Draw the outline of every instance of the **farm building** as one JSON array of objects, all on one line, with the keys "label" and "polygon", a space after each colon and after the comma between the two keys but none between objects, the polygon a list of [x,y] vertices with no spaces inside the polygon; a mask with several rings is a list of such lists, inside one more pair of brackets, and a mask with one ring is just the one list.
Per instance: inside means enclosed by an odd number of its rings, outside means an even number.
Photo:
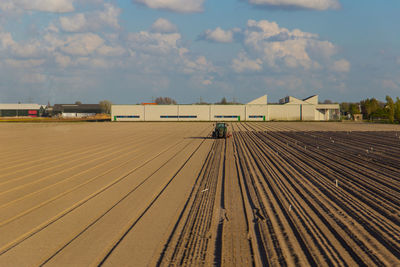
[{"label": "farm building", "polygon": [[286,97],[280,100],[280,104],[267,104],[267,94],[244,105],[112,105],[112,120],[115,121],[221,121],[266,121],[281,120],[285,121],[302,120],[312,121],[317,120],[321,121],[339,119],[339,104],[319,104],[317,95],[301,100],[293,97]]},{"label": "farm building", "polygon": [[45,109],[44,108],[44,107],[38,104],[0,104],[0,117],[36,117],[40,116],[41,110]]},{"label": "farm building", "polygon": [[97,114],[102,113],[102,109],[100,105],[98,104],[55,104],[52,110],[53,116],[56,115],[66,118],[81,118],[94,116]]}]

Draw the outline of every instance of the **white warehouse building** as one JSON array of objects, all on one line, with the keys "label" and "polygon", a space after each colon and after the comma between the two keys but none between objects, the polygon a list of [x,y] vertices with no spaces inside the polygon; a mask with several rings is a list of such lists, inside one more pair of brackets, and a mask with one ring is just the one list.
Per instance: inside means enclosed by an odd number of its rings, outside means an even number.
[{"label": "white warehouse building", "polygon": [[146,105],[112,105],[111,113],[113,121],[292,121],[296,120],[315,121],[338,120],[340,117],[340,111],[339,104],[318,104],[318,94],[302,100],[289,96],[280,100],[280,104],[267,104],[267,94],[244,105]]}]

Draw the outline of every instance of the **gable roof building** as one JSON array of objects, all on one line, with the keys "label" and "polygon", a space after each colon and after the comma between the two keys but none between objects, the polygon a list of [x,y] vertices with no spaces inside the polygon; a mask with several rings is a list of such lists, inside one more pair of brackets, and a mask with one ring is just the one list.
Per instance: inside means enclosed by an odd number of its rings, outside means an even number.
[{"label": "gable roof building", "polygon": [[55,104],[53,107],[52,111],[53,115],[56,115],[69,118],[74,117],[80,118],[85,117],[95,116],[97,114],[102,113],[102,109],[100,105],[98,104]]}]

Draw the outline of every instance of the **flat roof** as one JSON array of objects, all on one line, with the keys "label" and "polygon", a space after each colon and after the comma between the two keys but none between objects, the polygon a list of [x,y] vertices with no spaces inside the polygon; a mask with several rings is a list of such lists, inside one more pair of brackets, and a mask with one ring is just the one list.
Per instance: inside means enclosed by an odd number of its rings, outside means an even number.
[{"label": "flat roof", "polygon": [[39,110],[41,107],[41,105],[37,104],[20,104],[16,103],[18,104],[0,104],[0,110]]}]

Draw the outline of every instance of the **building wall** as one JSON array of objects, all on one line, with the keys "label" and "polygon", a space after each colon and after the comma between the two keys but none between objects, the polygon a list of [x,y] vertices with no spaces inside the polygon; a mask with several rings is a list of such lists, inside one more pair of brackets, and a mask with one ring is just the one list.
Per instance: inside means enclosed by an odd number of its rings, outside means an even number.
[{"label": "building wall", "polygon": [[112,105],[112,117],[113,121],[253,121],[286,120],[329,120],[334,112],[334,110],[339,110],[338,104],[336,109],[332,109],[333,106],[329,105],[329,109],[322,109],[323,105],[317,105],[320,109],[316,110],[316,105],[308,104],[286,104],[282,105],[276,104],[268,105]]},{"label": "building wall", "polygon": [[37,104],[0,104],[0,117],[36,117],[40,115],[39,113],[41,106]]},{"label": "building wall", "polygon": [[326,120],[327,118],[327,114],[326,116],[327,111],[324,109],[315,109],[315,120],[319,121],[322,120]]},{"label": "building wall", "polygon": [[178,106],[179,112],[179,116],[178,120],[181,121],[209,121],[210,119],[210,113],[211,105],[180,105]]},{"label": "building wall", "polygon": [[178,106],[176,105],[145,105],[145,120],[148,121],[177,121],[178,111]]},{"label": "building wall", "polygon": [[210,112],[210,120],[213,121],[238,121],[245,120],[246,115],[245,112],[245,105],[211,105]]},{"label": "building wall", "polygon": [[301,118],[302,116],[301,120],[315,120],[315,106],[310,104],[311,105],[303,104],[301,106],[302,109]]},{"label": "building wall", "polygon": [[291,104],[289,105],[268,105],[268,120],[301,120],[300,115],[301,105]]},{"label": "building wall", "polygon": [[266,105],[247,105],[245,106],[246,112],[246,120],[251,121],[263,121],[268,120],[268,106]]},{"label": "building wall", "polygon": [[308,98],[303,100],[303,101],[307,102],[311,104],[318,105],[318,95],[314,95],[314,96]]},{"label": "building wall", "polygon": [[143,121],[145,120],[144,115],[144,107],[146,106],[140,105],[112,105],[111,112],[111,116],[113,121]]}]

